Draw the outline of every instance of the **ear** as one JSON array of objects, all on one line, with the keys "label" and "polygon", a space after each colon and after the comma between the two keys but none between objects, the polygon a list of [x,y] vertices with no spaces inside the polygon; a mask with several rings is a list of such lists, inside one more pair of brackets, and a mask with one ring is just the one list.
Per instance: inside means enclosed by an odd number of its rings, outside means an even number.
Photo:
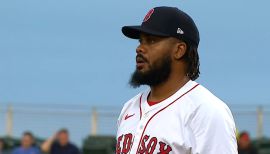
[{"label": "ear", "polygon": [[180,60],[185,54],[187,49],[187,47],[186,43],[181,41],[180,43],[180,41],[176,43],[174,55],[173,55],[176,60]]}]

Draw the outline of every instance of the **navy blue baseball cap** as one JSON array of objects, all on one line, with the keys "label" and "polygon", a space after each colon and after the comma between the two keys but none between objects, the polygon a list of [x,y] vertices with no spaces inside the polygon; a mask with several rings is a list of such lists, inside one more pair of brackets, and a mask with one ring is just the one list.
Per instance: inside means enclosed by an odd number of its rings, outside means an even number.
[{"label": "navy blue baseball cap", "polygon": [[188,43],[192,43],[197,46],[199,45],[200,38],[199,36],[199,32],[193,20],[189,15],[175,7],[171,7],[164,6],[160,7],[156,7],[150,10],[146,15],[141,25],[137,26],[126,26],[122,27],[122,30],[123,34],[129,38],[135,39],[139,39],[141,33],[144,33],[157,36],[166,37],[174,37],[187,42]]}]

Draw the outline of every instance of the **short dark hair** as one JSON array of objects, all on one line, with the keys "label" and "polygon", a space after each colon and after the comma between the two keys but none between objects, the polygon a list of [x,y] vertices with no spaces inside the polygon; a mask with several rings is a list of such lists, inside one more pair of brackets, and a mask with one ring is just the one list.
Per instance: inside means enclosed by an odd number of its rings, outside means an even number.
[{"label": "short dark hair", "polygon": [[32,138],[33,139],[34,139],[34,135],[29,131],[25,131],[23,134],[23,136],[28,136]]},{"label": "short dark hair", "polygon": [[69,134],[69,131],[65,128],[63,128],[59,130],[58,133],[64,133]]},{"label": "short dark hair", "polygon": [[187,63],[187,75],[190,79],[194,81],[195,80],[199,77],[200,72],[199,67],[200,66],[198,50],[198,46],[193,43],[189,41],[183,41],[185,42],[187,46],[187,50],[183,58],[184,58],[184,59]]}]

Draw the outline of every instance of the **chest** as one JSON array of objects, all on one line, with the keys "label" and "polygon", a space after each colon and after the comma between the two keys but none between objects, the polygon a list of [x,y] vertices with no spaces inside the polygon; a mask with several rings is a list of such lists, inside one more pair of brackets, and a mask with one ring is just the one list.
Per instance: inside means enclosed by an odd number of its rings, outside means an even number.
[{"label": "chest", "polygon": [[58,147],[54,147],[51,151],[52,154],[77,154],[76,150],[74,148],[70,147],[62,147],[56,146]]},{"label": "chest", "polygon": [[119,126],[117,137],[117,148],[116,153],[121,154],[127,153],[154,154],[154,153],[169,154],[179,153],[180,150],[183,154],[189,151],[190,146],[189,131],[187,122],[188,118],[186,114],[180,113],[178,109],[174,108],[174,105],[166,108],[162,107],[147,111],[138,111],[135,109],[129,109],[126,114],[124,114],[123,118]]},{"label": "chest", "polygon": [[31,148],[32,149],[21,149],[15,152],[15,154],[38,154],[40,153],[36,150]]}]

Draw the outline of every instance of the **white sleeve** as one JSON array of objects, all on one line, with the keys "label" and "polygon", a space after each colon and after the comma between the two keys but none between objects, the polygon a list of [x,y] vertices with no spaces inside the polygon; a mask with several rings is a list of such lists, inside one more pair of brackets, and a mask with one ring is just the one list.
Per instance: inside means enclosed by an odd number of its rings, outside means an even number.
[{"label": "white sleeve", "polygon": [[123,117],[123,115],[126,111],[131,103],[130,101],[129,101],[125,103],[119,115],[117,122],[117,126],[118,128]]},{"label": "white sleeve", "polygon": [[192,154],[238,154],[237,148],[237,144],[235,130],[235,125],[230,109],[224,104],[216,103],[220,105],[216,105],[210,106],[209,104],[205,105],[205,106],[201,104],[196,110],[193,114],[193,118],[191,119],[190,126],[194,135],[195,147],[193,147]]}]

